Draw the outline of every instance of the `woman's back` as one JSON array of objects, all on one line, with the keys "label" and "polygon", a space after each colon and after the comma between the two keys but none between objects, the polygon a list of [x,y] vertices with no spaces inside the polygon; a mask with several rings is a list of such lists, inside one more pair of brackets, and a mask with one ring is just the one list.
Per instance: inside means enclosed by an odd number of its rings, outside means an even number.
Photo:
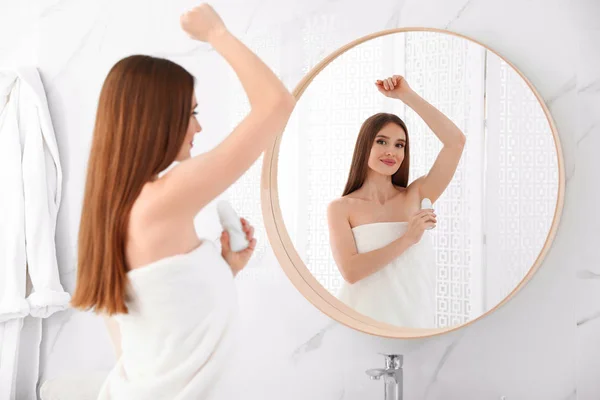
[{"label": "woman's back", "polygon": [[135,269],[169,256],[186,253],[199,246],[201,242],[196,233],[193,217],[183,218],[169,217],[169,214],[161,216],[157,214],[153,203],[162,197],[160,177],[157,181],[146,183],[141,193],[135,201],[129,219],[125,249],[126,259],[129,270]]}]

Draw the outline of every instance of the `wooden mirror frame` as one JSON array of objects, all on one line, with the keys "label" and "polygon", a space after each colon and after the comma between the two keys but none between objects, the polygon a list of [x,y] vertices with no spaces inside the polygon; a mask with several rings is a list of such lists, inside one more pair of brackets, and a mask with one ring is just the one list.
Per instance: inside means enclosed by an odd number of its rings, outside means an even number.
[{"label": "wooden mirror frame", "polygon": [[301,259],[292,242],[284,223],[279,202],[277,178],[279,151],[283,134],[277,137],[273,144],[266,149],[263,161],[261,180],[261,205],[267,236],[276,257],[287,276],[302,295],[321,311],[338,322],[358,331],[377,336],[402,339],[425,338],[451,332],[473,323],[490,314],[513,298],[519,290],[523,288],[539,268],[550,248],[558,227],[564,202],[565,178],[563,155],[557,130],[549,111],[541,96],[528,79],[510,62],[484,44],[463,35],[445,30],[432,28],[407,27],[385,30],[364,36],[343,46],[325,58],[307,73],[294,89],[293,94],[298,102],[306,89],[317,75],[334,60],[349,50],[369,40],[392,34],[424,31],[448,34],[465,39],[480,45],[496,55],[513,68],[521,77],[535,95],[545,114],[553,136],[557,154],[559,183],[556,206],[553,220],[543,247],[529,271],[516,287],[498,304],[476,318],[462,324],[444,328],[421,329],[396,326],[377,321],[356,311],[338,299],[319,283]]}]

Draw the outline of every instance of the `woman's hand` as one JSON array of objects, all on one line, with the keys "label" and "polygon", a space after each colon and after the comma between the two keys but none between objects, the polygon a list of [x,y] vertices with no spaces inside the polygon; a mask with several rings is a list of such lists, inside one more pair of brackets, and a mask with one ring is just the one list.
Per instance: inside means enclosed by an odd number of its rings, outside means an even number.
[{"label": "woman's hand", "polygon": [[193,39],[204,42],[210,42],[222,33],[227,31],[227,29],[219,16],[211,6],[205,3],[203,3],[181,15],[180,20],[181,25],[184,31]]},{"label": "woman's hand", "polygon": [[244,218],[241,218],[242,228],[250,245],[245,249],[238,252],[232,252],[230,245],[230,238],[228,232],[224,230],[221,235],[220,239],[222,247],[222,256],[229,265],[234,276],[246,266],[256,246],[257,240],[253,237],[254,231],[254,227],[249,224]]},{"label": "woman's hand", "polygon": [[406,95],[413,93],[413,91],[408,84],[405,78],[399,75],[392,75],[394,76],[381,80],[377,80],[375,84],[380,92],[381,93],[388,97],[402,100]]},{"label": "woman's hand", "polygon": [[433,209],[421,209],[410,218],[407,230],[404,235],[409,241],[413,245],[420,241],[425,230],[430,227],[434,228],[437,221],[436,216]]}]

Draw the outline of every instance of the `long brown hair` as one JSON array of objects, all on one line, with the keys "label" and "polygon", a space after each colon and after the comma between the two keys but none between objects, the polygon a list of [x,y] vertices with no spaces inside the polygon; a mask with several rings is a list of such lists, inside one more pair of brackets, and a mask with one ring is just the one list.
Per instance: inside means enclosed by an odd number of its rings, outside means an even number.
[{"label": "long brown hair", "polygon": [[181,66],[168,60],[144,55],[133,55],[120,60],[113,66],[105,80],[100,95],[88,165],[81,217],[78,244],[77,283],[71,303],[75,308],[90,309],[110,315],[128,312],[126,305],[127,269],[125,254],[125,242],[129,217],[134,202],[147,182],[174,162],[184,142],[190,118],[194,85],[194,77]]},{"label": "long brown hair", "polygon": [[344,190],[342,196],[345,196],[359,189],[363,184],[366,178],[368,170],[368,160],[375,139],[380,130],[389,123],[393,123],[401,127],[404,131],[406,135],[406,141],[404,151],[404,158],[397,172],[392,175],[392,183],[396,186],[403,187],[407,187],[408,181],[410,162],[409,140],[408,131],[404,122],[399,117],[394,114],[386,113],[378,113],[366,119],[361,126],[355,146],[350,170],[347,182]]}]

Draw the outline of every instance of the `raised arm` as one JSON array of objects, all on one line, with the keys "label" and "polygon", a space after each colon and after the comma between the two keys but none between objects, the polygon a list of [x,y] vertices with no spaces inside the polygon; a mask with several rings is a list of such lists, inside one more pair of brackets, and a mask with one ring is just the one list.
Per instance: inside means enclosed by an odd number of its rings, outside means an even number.
[{"label": "raised arm", "polygon": [[182,27],[195,39],[209,42],[215,49],[231,66],[240,80],[249,99],[251,110],[230,135],[212,150],[182,162],[168,172],[158,181],[160,194],[157,208],[185,217],[192,216],[236,181],[258,158],[263,151],[284,129],[295,105],[295,99],[270,69],[252,52],[228,31],[218,16],[210,6],[203,4],[182,16]]},{"label": "raised arm", "polygon": [[365,253],[358,252],[348,217],[348,206],[343,200],[339,199],[330,203],[327,209],[330,243],[334,260],[342,276],[348,283],[353,284],[380,270],[405,251],[411,246],[419,241],[425,229],[431,226],[435,226],[436,221],[435,214],[428,210],[420,211],[411,217],[406,233],[394,241],[384,247]]},{"label": "raised arm", "polygon": [[414,182],[419,190],[421,198],[429,198],[433,203],[437,200],[451,182],[463,152],[466,138],[462,131],[445,115],[411,89],[403,76],[395,75],[382,81],[377,81],[376,84],[380,92],[389,97],[396,98],[402,101],[419,115],[443,144],[442,148],[428,173]]}]

